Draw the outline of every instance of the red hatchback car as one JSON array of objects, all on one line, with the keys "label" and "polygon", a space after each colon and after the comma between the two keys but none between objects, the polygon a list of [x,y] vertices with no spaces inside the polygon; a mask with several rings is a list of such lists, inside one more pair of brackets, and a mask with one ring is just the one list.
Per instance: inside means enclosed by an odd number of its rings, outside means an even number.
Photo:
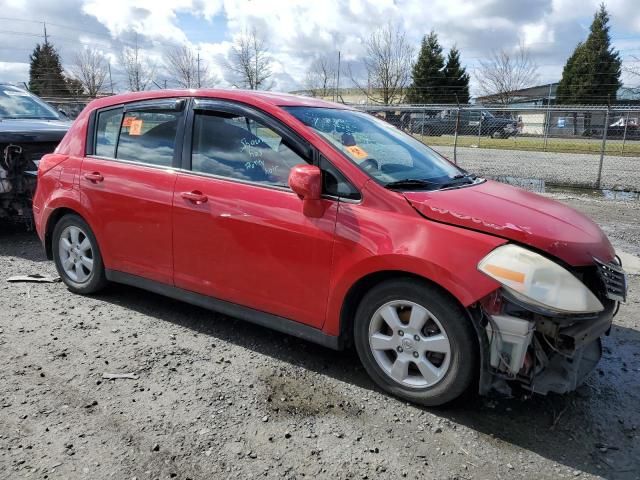
[{"label": "red hatchback car", "polygon": [[471,175],[401,131],[372,116],[341,105],[290,95],[232,90],[141,92],[95,100],[83,111],[56,150],[41,160],[33,207],[38,234],[69,290],[82,294],[95,293],[112,280],[196,304],[337,349],[354,344],[364,367],[378,386],[402,398],[425,405],[445,404],[473,386],[481,392],[508,392],[515,386],[539,393],[571,391],[593,370],[601,355],[601,337],[609,331],[614,314],[626,294],[626,278],[612,246],[596,224],[570,208],[528,192]]}]

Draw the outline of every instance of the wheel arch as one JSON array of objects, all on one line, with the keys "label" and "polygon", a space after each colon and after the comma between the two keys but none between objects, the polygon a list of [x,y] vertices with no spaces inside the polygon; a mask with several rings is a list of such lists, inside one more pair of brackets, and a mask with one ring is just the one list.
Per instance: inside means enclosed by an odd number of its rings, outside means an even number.
[{"label": "wheel arch", "polygon": [[348,346],[352,344],[353,334],[353,328],[356,311],[364,295],[372,288],[380,284],[391,280],[402,279],[410,279],[422,284],[432,286],[448,297],[466,311],[468,309],[454,295],[441,285],[434,281],[428,278],[412,272],[401,270],[382,270],[368,273],[354,282],[348,290],[344,298],[339,314],[341,344]]},{"label": "wheel arch", "polygon": [[434,288],[460,306],[467,314],[467,319],[471,324],[476,336],[480,367],[473,381],[481,395],[489,392],[491,383],[491,376],[489,372],[489,359],[488,352],[489,346],[486,334],[482,325],[482,316],[481,309],[474,305],[466,308],[459,299],[444,287],[431,279],[412,272],[400,270],[382,270],[365,274],[353,284],[345,296],[340,313],[339,319],[340,323],[339,344],[342,348],[350,348],[353,344],[353,333],[356,311],[366,292],[377,285],[395,279],[410,279]]},{"label": "wheel arch", "polygon": [[44,237],[44,244],[46,256],[48,260],[53,260],[53,241],[52,236],[56,225],[66,214],[73,214],[78,216],[81,218],[93,229],[87,219],[78,211],[68,206],[56,208],[49,216],[47,220]]}]

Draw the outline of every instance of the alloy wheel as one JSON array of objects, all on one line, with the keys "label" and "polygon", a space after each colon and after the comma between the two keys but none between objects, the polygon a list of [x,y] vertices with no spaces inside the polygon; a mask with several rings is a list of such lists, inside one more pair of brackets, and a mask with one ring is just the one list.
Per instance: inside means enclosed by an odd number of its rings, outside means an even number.
[{"label": "alloy wheel", "polygon": [[445,329],[435,316],[421,305],[405,300],[396,300],[383,304],[374,314],[369,325],[369,346],[376,362],[389,378],[405,387],[414,388],[425,388],[433,386],[443,379],[449,369],[451,357],[451,345]]},{"label": "alloy wheel", "polygon": [[60,263],[65,274],[71,281],[81,284],[88,281],[93,270],[94,260],[94,256],[93,247],[89,238],[85,232],[77,226],[72,225],[65,228],[61,234],[59,244],[59,253]]}]

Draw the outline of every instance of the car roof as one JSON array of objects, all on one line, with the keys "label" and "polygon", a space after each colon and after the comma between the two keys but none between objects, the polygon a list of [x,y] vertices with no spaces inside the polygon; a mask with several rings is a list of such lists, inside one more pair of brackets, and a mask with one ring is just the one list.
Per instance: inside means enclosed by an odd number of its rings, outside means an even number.
[{"label": "car roof", "polygon": [[348,106],[315,98],[277,92],[235,89],[178,89],[174,90],[155,90],[139,92],[130,92],[101,98],[93,101],[90,105],[92,109],[106,107],[123,103],[128,103],[138,101],[178,97],[192,97],[228,100],[240,102],[260,107],[273,107],[296,106],[352,109]]}]

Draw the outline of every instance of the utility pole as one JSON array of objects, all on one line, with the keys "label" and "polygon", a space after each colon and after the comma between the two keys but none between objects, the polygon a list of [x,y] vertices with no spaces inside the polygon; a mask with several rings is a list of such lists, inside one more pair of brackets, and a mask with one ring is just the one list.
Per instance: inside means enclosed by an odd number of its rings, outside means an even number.
[{"label": "utility pole", "polygon": [[108,69],[110,86],[111,94],[113,95],[114,92],[113,87],[113,83],[111,71],[110,60],[108,63]]},{"label": "utility pole", "polygon": [[197,87],[200,88],[201,88],[200,66],[200,52],[198,47],[197,56]]},{"label": "utility pole", "polygon": [[138,61],[138,35],[136,31],[135,33],[135,67],[134,71],[135,85],[135,91],[139,91],[141,90],[140,85],[141,82],[140,77],[140,65]]},{"label": "utility pole", "polygon": [[44,34],[45,44],[48,44],[48,37],[46,27],[46,22],[43,22]]}]

